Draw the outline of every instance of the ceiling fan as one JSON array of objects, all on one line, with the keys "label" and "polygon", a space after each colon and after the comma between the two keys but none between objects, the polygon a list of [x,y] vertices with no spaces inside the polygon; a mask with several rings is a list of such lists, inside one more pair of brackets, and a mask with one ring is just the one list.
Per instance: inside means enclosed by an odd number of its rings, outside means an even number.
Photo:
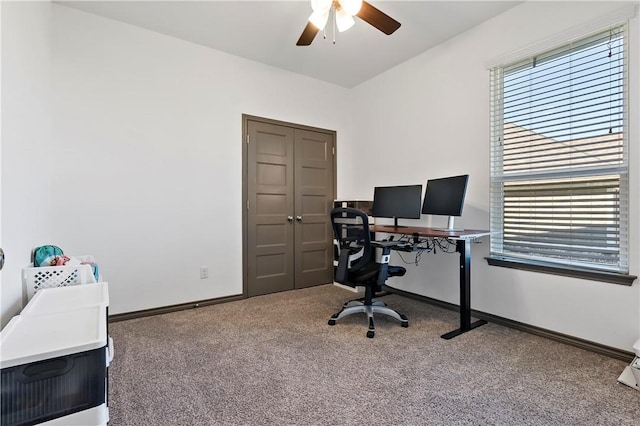
[{"label": "ceiling fan", "polygon": [[340,32],[347,30],[354,25],[354,21],[353,16],[356,16],[388,35],[396,31],[401,25],[400,23],[365,1],[361,0],[311,0],[313,12],[309,18],[309,20],[296,44],[298,46],[306,46],[310,45],[318,32],[324,29],[330,14],[333,11],[336,26]]}]

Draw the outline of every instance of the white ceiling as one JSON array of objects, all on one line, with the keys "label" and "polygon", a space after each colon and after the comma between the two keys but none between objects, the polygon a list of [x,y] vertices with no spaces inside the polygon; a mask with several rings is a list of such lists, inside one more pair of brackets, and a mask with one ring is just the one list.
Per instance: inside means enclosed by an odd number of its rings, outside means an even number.
[{"label": "white ceiling", "polygon": [[328,29],[326,40],[319,32],[311,46],[301,47],[295,45],[311,12],[310,0],[268,1],[222,1],[216,0],[180,1],[75,1],[55,1],[68,6],[226,52],[235,55],[305,75],[349,88],[353,87],[523,2],[521,1],[368,1],[373,5],[403,24],[394,34],[388,36],[356,17],[356,24],[348,31],[336,34],[333,44],[333,31]]}]

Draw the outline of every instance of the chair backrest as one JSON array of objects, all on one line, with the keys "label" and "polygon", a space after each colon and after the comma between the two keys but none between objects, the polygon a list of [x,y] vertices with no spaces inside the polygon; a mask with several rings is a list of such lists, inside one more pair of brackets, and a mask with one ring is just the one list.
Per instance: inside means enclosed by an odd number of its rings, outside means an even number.
[{"label": "chair backrest", "polygon": [[338,243],[340,253],[340,257],[335,276],[336,281],[342,283],[347,283],[348,274],[356,271],[362,268],[370,262],[372,255],[371,237],[369,228],[368,215],[362,211],[350,208],[339,207],[332,210],[330,216],[335,238]]}]

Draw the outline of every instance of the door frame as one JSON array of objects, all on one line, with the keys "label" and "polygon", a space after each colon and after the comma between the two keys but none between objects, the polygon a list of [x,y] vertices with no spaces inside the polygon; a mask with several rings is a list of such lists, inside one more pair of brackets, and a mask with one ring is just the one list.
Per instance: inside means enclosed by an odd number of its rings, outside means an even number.
[{"label": "door frame", "polygon": [[242,262],[243,274],[242,298],[248,298],[248,211],[247,207],[248,199],[248,150],[247,146],[248,126],[248,121],[255,121],[287,127],[295,129],[312,131],[329,134],[333,137],[334,144],[333,151],[333,198],[336,199],[337,193],[337,132],[333,130],[324,129],[311,126],[288,122],[262,117],[245,114],[242,114],[242,207],[242,251],[243,258]]}]

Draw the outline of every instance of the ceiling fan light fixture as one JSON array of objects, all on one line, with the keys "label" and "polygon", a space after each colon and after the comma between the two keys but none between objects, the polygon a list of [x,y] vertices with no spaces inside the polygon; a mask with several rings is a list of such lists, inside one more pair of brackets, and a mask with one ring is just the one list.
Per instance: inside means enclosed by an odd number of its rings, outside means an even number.
[{"label": "ceiling fan light fixture", "polygon": [[347,30],[353,26],[355,22],[352,16],[343,9],[336,10],[336,25],[339,32],[343,32]]},{"label": "ceiling fan light fixture", "polygon": [[333,1],[331,0],[311,0],[311,4],[313,12],[320,12],[329,11],[332,5]]},{"label": "ceiling fan light fixture", "polygon": [[329,9],[328,9],[324,11],[314,11],[311,15],[308,20],[317,28],[320,30],[323,30],[327,22],[329,15]]},{"label": "ceiling fan light fixture", "polygon": [[343,10],[345,10],[348,14],[353,16],[357,14],[360,10],[362,6],[362,0],[339,0],[339,3]]},{"label": "ceiling fan light fixture", "polygon": [[[402,24],[370,4],[367,0],[311,0],[313,12],[309,18],[296,44],[298,46],[309,46],[320,31],[324,31],[330,15],[333,14],[333,42],[335,45],[335,35],[336,29],[341,32],[346,31],[354,25],[354,17],[357,17],[387,35],[394,33]],[[326,39],[326,32],[323,37]]]}]

